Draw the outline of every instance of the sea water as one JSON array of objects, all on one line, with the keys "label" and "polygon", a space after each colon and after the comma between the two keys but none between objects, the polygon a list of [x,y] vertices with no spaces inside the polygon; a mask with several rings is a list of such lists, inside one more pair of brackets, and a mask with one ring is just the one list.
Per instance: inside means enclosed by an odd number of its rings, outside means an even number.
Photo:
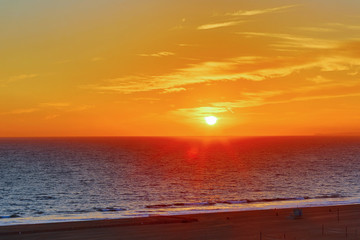
[{"label": "sea water", "polygon": [[20,224],[132,217],[155,215],[166,215],[224,211],[232,211],[292,207],[318,206],[360,203],[360,137],[327,137],[275,137],[229,138],[222,137],[190,138],[134,137],[79,138],[0,138],[0,225]]}]

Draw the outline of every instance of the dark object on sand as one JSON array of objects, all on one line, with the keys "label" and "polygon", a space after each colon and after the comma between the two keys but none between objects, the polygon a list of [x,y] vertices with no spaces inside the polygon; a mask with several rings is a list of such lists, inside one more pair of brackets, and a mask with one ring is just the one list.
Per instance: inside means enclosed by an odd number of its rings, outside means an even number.
[{"label": "dark object on sand", "polygon": [[298,208],[294,208],[296,209],[293,209],[293,213],[289,216],[293,219],[298,219],[302,218],[302,209]]}]

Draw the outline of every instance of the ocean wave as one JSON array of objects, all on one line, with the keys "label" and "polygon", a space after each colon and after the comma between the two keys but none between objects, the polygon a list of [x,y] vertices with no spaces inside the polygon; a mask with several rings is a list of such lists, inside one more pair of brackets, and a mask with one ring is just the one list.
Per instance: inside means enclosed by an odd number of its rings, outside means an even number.
[{"label": "ocean wave", "polygon": [[55,197],[46,195],[38,195],[40,196],[36,196],[36,200],[50,200],[57,199]]},{"label": "ocean wave", "polygon": [[337,198],[346,197],[339,194],[331,194],[325,195],[327,194],[323,195],[322,195],[315,197],[316,199],[329,198]]},{"label": "ocean wave", "polygon": [[216,204],[216,202],[195,202],[191,203],[182,203],[166,204],[148,205],[147,204],[146,208],[170,208],[174,207],[191,206],[211,206]]},{"label": "ocean wave", "polygon": [[146,208],[152,209],[169,208],[173,208],[191,206],[211,206],[219,204],[238,204],[257,203],[270,202],[291,201],[305,200],[312,199],[319,199],[334,198],[338,198],[345,197],[338,194],[331,194],[329,195],[325,195],[317,196],[312,198],[307,196],[301,197],[278,198],[274,198],[254,199],[250,199],[230,200],[218,201],[212,202],[214,201],[204,202],[183,203],[161,204],[151,205],[147,205]]},{"label": "ocean wave", "polygon": [[22,217],[18,214],[11,214],[13,215],[4,216],[0,216],[0,219],[7,218],[15,218]]},{"label": "ocean wave", "polygon": [[237,204],[246,203],[249,201],[245,200],[228,200],[224,201],[221,201],[216,203],[227,204]]},{"label": "ocean wave", "polygon": [[95,208],[96,211],[103,212],[113,212],[122,211],[126,211],[126,210],[125,208],[111,207],[108,207],[104,208]]},{"label": "ocean wave", "polygon": [[246,200],[248,204],[249,203],[266,202],[270,202],[285,201],[302,200],[310,199],[310,197],[291,197],[287,198],[268,198],[256,200]]},{"label": "ocean wave", "polygon": [[63,214],[67,214],[65,215],[70,214],[70,215],[73,214],[81,214],[86,213],[93,212],[92,210],[84,209],[75,209],[77,210],[63,211],[56,211],[56,213]]}]

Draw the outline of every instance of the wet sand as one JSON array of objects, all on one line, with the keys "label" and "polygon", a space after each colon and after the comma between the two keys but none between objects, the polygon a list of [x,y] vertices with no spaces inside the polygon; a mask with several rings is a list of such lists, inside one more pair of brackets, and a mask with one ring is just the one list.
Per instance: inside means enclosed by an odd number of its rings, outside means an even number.
[{"label": "wet sand", "polygon": [[42,224],[26,225],[4,226],[0,227],[0,240],[43,239],[65,240],[76,239],[98,240],[139,239],[235,239],[253,240],[278,239],[307,239],[311,240],[322,239],[360,239],[360,205],[347,205],[345,206],[336,206],[303,208],[303,214],[301,218],[293,219],[293,209],[280,209],[217,213],[212,213],[176,216],[157,216],[142,218],[134,218],[110,220]]}]

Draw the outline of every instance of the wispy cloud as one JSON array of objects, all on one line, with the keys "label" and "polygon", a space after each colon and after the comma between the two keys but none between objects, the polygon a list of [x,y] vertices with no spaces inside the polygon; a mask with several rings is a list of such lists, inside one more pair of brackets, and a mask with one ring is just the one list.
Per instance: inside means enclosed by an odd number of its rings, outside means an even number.
[{"label": "wispy cloud", "polygon": [[318,27],[300,27],[297,29],[304,31],[315,32],[319,33],[317,32],[325,32],[323,33],[330,32],[334,32],[338,30],[332,28]]},{"label": "wispy cloud", "polygon": [[213,115],[221,113],[229,112],[233,114],[234,113],[234,109],[239,108],[243,108],[260,106],[264,104],[266,98],[278,95],[282,93],[281,91],[263,91],[265,92],[247,93],[242,93],[243,100],[239,100],[226,102],[219,102],[211,103],[207,106],[191,108],[181,108],[171,112],[177,115],[181,115],[194,118],[202,118],[209,115]]},{"label": "wispy cloud", "polygon": [[[298,72],[309,69],[316,69],[321,72],[340,71],[348,71],[353,72],[358,70],[360,66],[360,62],[358,58],[354,58],[334,55],[326,57],[315,57],[308,59],[299,60],[295,57],[289,58],[268,58],[252,56],[227,59],[215,62],[202,62],[195,64],[191,64],[184,68],[178,69],[171,73],[163,75],[153,76],[127,76],[119,78],[105,80],[99,84],[88,85],[83,87],[103,92],[118,92],[126,94],[130,94],[138,92],[155,91],[159,91],[163,93],[172,92],[175,90],[183,90],[187,85],[222,81],[236,81],[240,80],[257,81],[263,81],[268,79],[285,77]],[[247,71],[245,66],[250,66],[255,70]]]},{"label": "wispy cloud", "polygon": [[210,103],[206,106],[190,108],[182,108],[172,111],[171,114],[180,115],[192,118],[202,118],[209,115],[221,114],[227,112],[233,113],[236,112],[236,109],[249,108],[259,107],[267,105],[280,104],[285,104],[294,102],[298,102],[320,100],[354,97],[360,97],[360,93],[356,92],[352,93],[336,94],[326,94],[307,96],[296,96],[284,99],[274,100],[273,97],[278,96],[282,96],[283,94],[287,94],[287,92],[279,91],[267,91],[263,92],[243,93],[242,96],[243,99],[231,101],[218,102]]},{"label": "wispy cloud", "polygon": [[84,111],[90,109],[94,107],[93,105],[81,104],[83,105],[79,105],[71,107],[65,110],[68,112],[79,112]]},{"label": "wispy cloud", "polygon": [[47,103],[43,103],[39,104],[39,106],[44,107],[55,107],[57,108],[61,107],[59,108],[65,107],[69,107],[71,104],[67,102],[45,102]]},{"label": "wispy cloud", "polygon": [[186,18],[182,18],[179,24],[171,28],[170,30],[180,30],[184,28],[185,28],[185,22],[187,21]]},{"label": "wispy cloud", "polygon": [[162,100],[160,98],[148,97],[139,97],[135,98],[132,98],[132,100],[139,101],[158,101]]},{"label": "wispy cloud", "polygon": [[331,82],[333,81],[320,75],[317,76],[313,78],[308,78],[308,80],[318,84]]},{"label": "wispy cloud", "polygon": [[242,97],[243,99],[230,102],[216,102],[211,104],[212,106],[219,107],[227,109],[242,108],[254,107],[263,105],[264,103],[269,102],[267,99],[276,96],[283,94],[283,91],[262,91],[258,92],[246,92],[242,93]]},{"label": "wispy cloud", "polygon": [[13,76],[8,79],[8,82],[11,82],[23,80],[32,79],[40,75],[36,74],[20,74],[18,75]]},{"label": "wispy cloud", "polygon": [[272,101],[268,101],[259,97],[253,98],[255,99],[245,100],[240,100],[232,102],[218,102],[211,104],[212,106],[226,108],[241,108],[256,107],[266,105],[275,104],[279,104],[295,102],[304,101],[318,100],[329,99],[339,98],[354,97],[359,97],[360,93],[349,93],[347,94],[335,94],[311,96],[297,97],[289,98],[291,99]]},{"label": "wispy cloud", "polygon": [[206,24],[202,25],[197,28],[199,30],[206,30],[220,28],[232,26],[238,25],[239,24],[244,22],[246,21],[227,21],[229,22],[224,22],[216,23]]},{"label": "wispy cloud", "polygon": [[273,33],[249,32],[239,32],[238,34],[247,36],[248,37],[261,37],[276,38],[284,41],[281,42],[276,44],[272,44],[272,46],[283,48],[287,48],[308,49],[331,49],[338,48],[340,44],[336,41],[324,39],[306,37],[293,35],[289,34]]},{"label": "wispy cloud", "polygon": [[104,58],[100,57],[92,57],[91,60],[93,62],[97,62],[105,60]]},{"label": "wispy cloud", "polygon": [[44,119],[48,120],[56,118],[60,116],[64,113],[73,112],[80,112],[88,109],[94,106],[89,105],[74,105],[70,103],[64,102],[44,102],[32,107],[15,109],[5,112],[1,112],[0,115],[18,115],[35,113],[41,117],[44,117]]},{"label": "wispy cloud", "polygon": [[353,30],[360,30],[360,25],[345,24],[343,23],[337,23],[333,22],[335,23],[328,23],[325,25],[332,27],[343,28]]},{"label": "wispy cloud", "polygon": [[[283,11],[287,9],[293,8],[300,5],[286,5],[288,6],[283,6],[271,8],[262,9],[246,10],[241,10],[234,12],[230,13],[226,13],[220,16],[231,16],[232,18],[242,16],[252,16],[264,14],[268,13],[277,12]],[[198,30],[207,30],[220,28],[234,26],[248,21],[242,20],[229,20],[231,21],[227,21],[212,23],[204,24],[197,27]]]},{"label": "wispy cloud", "polygon": [[94,106],[88,105],[83,105],[85,104],[79,105],[73,105],[69,103],[46,103],[44,104],[40,104],[40,106],[43,106],[43,110],[42,108],[43,114],[48,114],[43,118],[46,120],[51,120],[60,117],[65,113],[77,112],[81,112],[91,108]]},{"label": "wispy cloud", "polygon": [[0,80],[0,87],[5,87],[9,85],[10,84],[21,81],[34,79],[40,75],[36,74],[18,74],[20,75],[15,75],[7,78],[1,79]]},{"label": "wispy cloud", "polygon": [[49,120],[54,119],[60,116],[59,114],[51,114],[46,116],[45,115],[45,120]]},{"label": "wispy cloud", "polygon": [[298,6],[300,5],[286,5],[288,6],[283,6],[271,8],[262,9],[246,10],[241,10],[231,13],[227,13],[224,15],[231,16],[251,16],[258,15],[275,12],[279,12],[288,9],[293,8]]},{"label": "wispy cloud", "polygon": [[163,93],[171,93],[175,92],[186,91],[186,88],[180,87],[176,88],[169,88],[164,90]]},{"label": "wispy cloud", "polygon": [[159,52],[150,54],[138,54],[138,56],[147,57],[162,57],[171,56],[175,55],[175,53],[166,51],[161,51],[163,52]]},{"label": "wispy cloud", "polygon": [[7,112],[0,113],[0,115],[13,115],[26,114],[36,112],[40,110],[39,108],[23,108],[19,109],[15,109]]},{"label": "wispy cloud", "polygon": [[205,107],[187,108],[183,108],[170,112],[173,114],[177,115],[181,115],[194,118],[203,118],[204,116],[213,115],[219,113],[227,112],[228,110],[224,107],[223,106],[219,107],[213,106],[209,106],[211,107]]},{"label": "wispy cloud", "polygon": [[184,43],[180,43],[176,45],[179,45],[177,46],[184,47],[194,47],[199,45],[196,44],[190,44]]},{"label": "wispy cloud", "polygon": [[220,62],[203,62],[196,64],[191,64],[184,68],[179,69],[170,74],[157,76],[126,76],[121,78],[109,79],[105,80],[102,84],[88,85],[83,87],[103,91],[113,91],[128,94],[138,92],[158,90],[165,92],[169,89],[177,88],[192,84],[202,83],[216,81],[236,80],[242,77],[247,78],[257,78],[256,76],[252,76],[245,74],[234,74],[233,72],[238,64],[239,59]]}]

